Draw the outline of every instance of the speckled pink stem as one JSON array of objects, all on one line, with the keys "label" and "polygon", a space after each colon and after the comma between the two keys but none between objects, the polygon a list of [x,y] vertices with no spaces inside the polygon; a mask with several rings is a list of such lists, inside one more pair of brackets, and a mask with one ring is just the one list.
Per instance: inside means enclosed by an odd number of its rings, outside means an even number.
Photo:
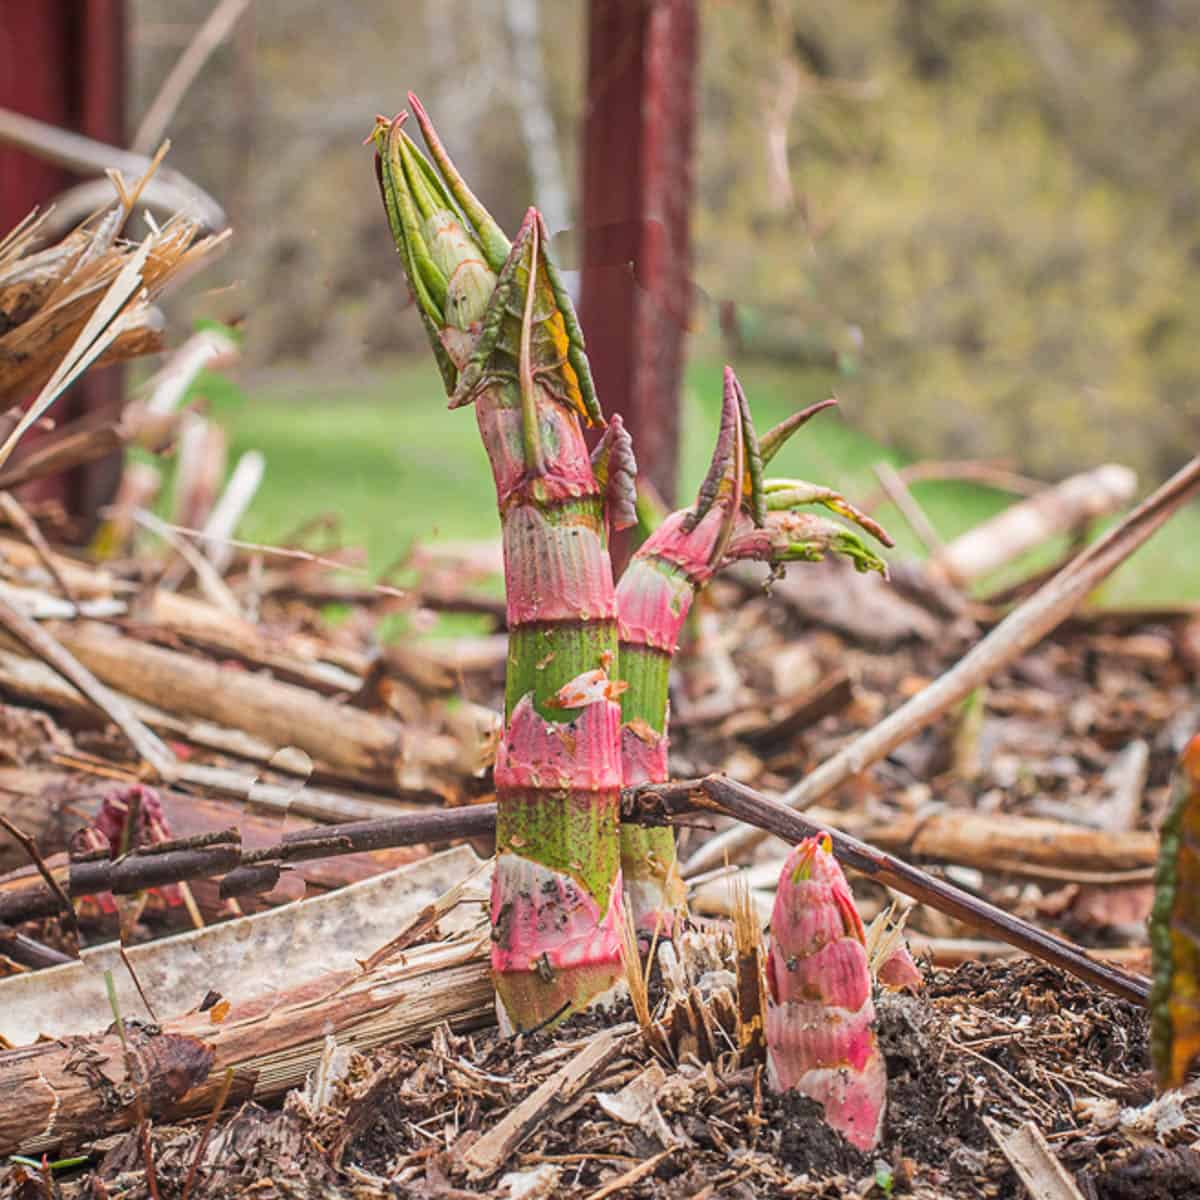
[{"label": "speckled pink stem", "polygon": [[[688,510],[672,513],[635,554],[616,588],[622,676],[630,681],[630,689],[622,698],[623,718],[622,755],[626,786],[668,781],[668,678],[670,661],[697,591],[709,581],[719,566],[739,558],[768,559],[784,545],[801,517],[787,512],[769,513],[765,527],[756,527],[746,512],[739,511],[719,562],[715,561],[727,521],[727,504],[716,503],[691,529]],[[672,937],[685,908],[683,883],[678,873],[674,830],[625,824],[621,830],[621,852],[626,898],[643,944],[655,937]]]},{"label": "speckled pink stem", "polygon": [[[498,749],[494,776],[498,806],[497,853],[492,892],[492,969],[503,1014],[516,1030],[536,1028],[586,1006],[621,978],[621,881],[619,857],[620,729],[619,683],[609,676],[616,659],[616,603],[606,539],[605,505],[576,413],[533,381],[535,404],[523,404],[518,381],[501,376],[477,390],[473,396],[480,433],[492,465],[502,523],[509,640],[505,729]],[[532,407],[544,456],[528,464],[529,433],[524,424]],[[445,345],[453,358],[463,352],[452,337]]]},{"label": "speckled pink stem", "polygon": [[709,560],[720,536],[725,516],[722,506],[714,506],[689,533],[685,528],[688,509],[672,513],[639,549],[624,573],[617,588],[620,639],[623,643],[650,647],[672,655],[696,592],[712,577],[714,567]]}]

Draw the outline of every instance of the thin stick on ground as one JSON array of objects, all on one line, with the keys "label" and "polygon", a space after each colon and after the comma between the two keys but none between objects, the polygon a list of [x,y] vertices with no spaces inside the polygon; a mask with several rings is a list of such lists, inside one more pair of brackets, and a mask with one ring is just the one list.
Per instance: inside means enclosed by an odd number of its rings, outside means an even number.
[{"label": "thin stick on ground", "polygon": [[[1196,457],[998,625],[951,669],[784,794],[783,803],[799,810],[813,804],[898,747],[1043,638],[1077,608],[1091,592],[1200,490],[1200,459]],[[709,840],[684,864],[683,875],[693,875],[740,856],[761,840],[761,833],[737,827]]]},{"label": "thin stick on ground", "polygon": [[[160,520],[155,526],[155,531],[167,532],[202,542],[208,547],[219,545],[245,551],[250,554],[287,559],[327,568],[340,572],[366,577],[370,575],[370,571],[366,568],[294,547],[270,545],[231,537],[219,537],[202,530]],[[413,595],[412,590],[381,584],[371,584],[363,590],[386,598],[407,599]]]},{"label": "thin stick on ground", "polygon": [[154,1163],[149,1134],[149,1120],[143,1119],[139,1125],[139,1140],[143,1158],[147,1188],[152,1200],[160,1200],[160,1196],[157,1182],[157,1175]]},{"label": "thin stick on ground", "polygon": [[170,780],[175,776],[176,759],[167,746],[139,719],[126,702],[103,684],[49,633],[4,600],[0,598],[0,624],[25,645],[29,650],[77,688],[121,730],[136,752],[163,780]]},{"label": "thin stick on ground", "polygon": [[928,553],[935,554],[944,548],[944,543],[927,515],[897,470],[886,460],[875,465],[873,469],[884,493],[904,518]]},{"label": "thin stick on ground", "polygon": [[70,929],[79,945],[79,931],[74,907],[60,883],[47,866],[33,839],[5,817],[0,814],[0,824],[22,847],[54,896],[67,920]]},{"label": "thin stick on ground", "polygon": [[131,514],[135,522],[161,538],[196,575],[198,585],[205,596],[212,604],[231,616],[240,618],[242,614],[236,598],[209,560],[188,541],[176,534],[174,527],[150,511],[137,507]]},{"label": "thin stick on ground", "polygon": [[217,1119],[227,1100],[234,1078],[234,1071],[232,1067],[227,1067],[223,1082],[199,1139],[187,1174],[185,1178],[181,1194],[181,1200],[188,1200],[206,1146]]},{"label": "thin stick on ground", "polygon": [[626,797],[626,803],[648,815],[657,807],[661,817],[703,809],[729,816],[792,844],[823,832],[830,834],[834,856],[844,865],[993,936],[1090,983],[1136,1003],[1146,1004],[1150,981],[1088,956],[1082,949],[863,842],[831,828],[815,824],[780,801],[723,777],[712,776],[696,781],[642,787]]},{"label": "thin stick on ground", "polygon": [[28,542],[65,599],[78,610],[78,604],[75,595],[61,571],[49,546],[37,525],[18,501],[8,491],[0,490],[0,507],[8,520]]},{"label": "thin stick on ground", "polygon": [[605,1200],[631,1187],[654,1172],[665,1159],[676,1151],[677,1147],[669,1147],[634,1166],[588,1195],[587,1200]]}]

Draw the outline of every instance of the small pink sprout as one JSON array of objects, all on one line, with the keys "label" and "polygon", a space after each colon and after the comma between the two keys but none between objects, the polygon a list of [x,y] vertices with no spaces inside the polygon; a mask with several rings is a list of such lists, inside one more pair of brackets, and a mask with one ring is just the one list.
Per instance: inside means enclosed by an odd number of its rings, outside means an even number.
[{"label": "small pink sprout", "polygon": [[771,1086],[781,1092],[795,1090],[821,1104],[828,1123],[861,1152],[875,1148],[881,1132],[886,1096],[886,1070],[874,1032],[874,1010],[863,926],[841,868],[833,856],[828,834],[808,838],[794,849],[784,864],[773,910],[767,969],[768,995],[767,1030],[768,1070]]}]

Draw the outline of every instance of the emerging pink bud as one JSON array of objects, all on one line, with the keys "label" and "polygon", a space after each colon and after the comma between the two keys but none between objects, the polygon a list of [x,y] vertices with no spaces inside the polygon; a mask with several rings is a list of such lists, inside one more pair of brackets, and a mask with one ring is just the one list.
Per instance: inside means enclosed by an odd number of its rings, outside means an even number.
[{"label": "emerging pink bud", "polygon": [[768,991],[767,1036],[769,1081],[777,1091],[796,1090],[822,1104],[827,1122],[859,1150],[869,1151],[879,1142],[886,1098],[886,1071],[873,1028],[874,1014],[863,926],[842,870],[831,854],[828,834],[798,844],[784,864],[774,906],[767,969]]},{"label": "emerging pink bud", "polygon": [[892,991],[908,990],[914,992],[921,990],[924,985],[924,979],[912,956],[908,946],[902,942],[882,963],[877,970],[877,979],[880,984]]},{"label": "emerging pink bud", "polygon": [[[140,785],[114,788],[107,793],[93,823],[76,831],[71,840],[72,853],[80,855],[107,850],[114,859],[132,848],[168,841],[172,836],[159,794],[154,789]],[[148,890],[148,895],[158,897],[170,907],[184,903],[181,888],[175,883]],[[119,910],[111,894],[105,893],[93,898],[99,911],[110,914]]]}]

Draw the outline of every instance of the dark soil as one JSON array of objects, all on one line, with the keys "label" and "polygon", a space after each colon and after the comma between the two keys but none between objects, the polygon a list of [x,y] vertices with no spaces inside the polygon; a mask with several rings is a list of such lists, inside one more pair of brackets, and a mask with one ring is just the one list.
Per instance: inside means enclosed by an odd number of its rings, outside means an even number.
[{"label": "dark soil", "polygon": [[[595,1094],[615,1095],[656,1063],[635,1026],[624,1037],[620,1051],[575,1099],[551,1108],[490,1178],[471,1179],[462,1155],[538,1085],[598,1036],[633,1017],[632,1011],[572,1020],[553,1034],[505,1040],[494,1029],[462,1037],[444,1030],[429,1047],[389,1047],[355,1059],[332,1104],[314,1116],[295,1092],[274,1112],[250,1104],[218,1122],[200,1153],[192,1197],[438,1197],[518,1194],[523,1180],[533,1196],[585,1197],[656,1155],[654,1169],[614,1194],[629,1197],[944,1197],[948,1200],[1019,1199],[1026,1194],[989,1132],[988,1121],[1007,1129],[1032,1120],[1089,1200],[1179,1200],[1200,1196],[1200,1103],[1190,1102],[1156,1115],[1149,1072],[1146,1013],[1033,961],[1021,960],[931,972],[923,996],[880,995],[878,1032],[890,1075],[888,1112],[881,1144],[873,1155],[860,1155],[827,1127],[813,1101],[767,1092],[762,1067],[740,1065],[731,1050],[706,1063],[692,1058],[664,1064],[652,1121],[615,1120]],[[139,1139],[132,1133],[99,1143],[95,1168],[60,1185],[65,1198],[110,1194],[134,1200],[150,1196]],[[152,1131],[158,1193],[163,1200],[179,1196],[201,1140],[200,1123]],[[43,1197],[41,1178],[23,1167],[0,1171],[0,1196]]]}]

